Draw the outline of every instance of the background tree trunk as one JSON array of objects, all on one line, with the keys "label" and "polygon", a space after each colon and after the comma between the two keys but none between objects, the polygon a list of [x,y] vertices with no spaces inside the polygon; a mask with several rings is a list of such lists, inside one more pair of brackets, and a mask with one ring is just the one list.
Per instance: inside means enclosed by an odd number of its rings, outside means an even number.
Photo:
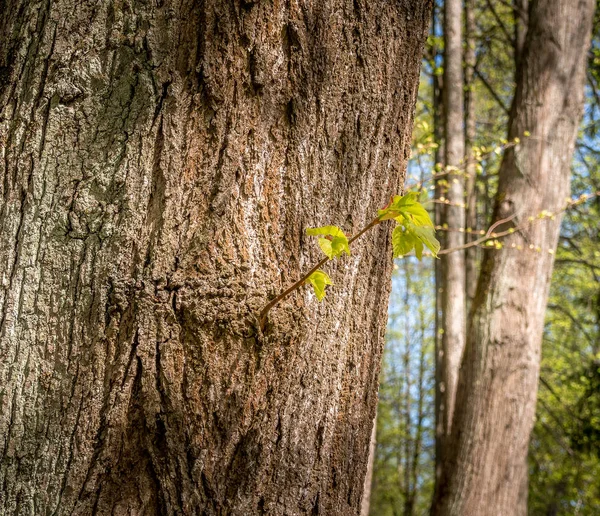
[{"label": "background tree trunk", "polygon": [[[465,271],[465,255],[464,250],[441,256],[441,271],[440,282],[437,286],[441,295],[442,328],[441,341],[441,355],[438,361],[439,370],[438,403],[436,420],[442,424],[441,432],[437,437],[441,444],[435,449],[440,453],[436,458],[437,468],[442,471],[447,448],[446,441],[451,432],[455,395],[458,382],[458,373],[465,340],[466,310]],[[443,82],[444,100],[443,104],[445,165],[448,171],[462,167],[465,152],[464,129],[464,105],[462,47],[462,0],[445,0],[444,5],[444,74]],[[442,224],[454,229],[464,227],[465,223],[464,196],[464,175],[451,173],[441,179],[448,186],[442,189],[443,196],[449,201],[449,205],[443,205]],[[457,247],[464,243],[464,234],[457,231],[448,231],[445,236],[444,245],[449,248]]]},{"label": "background tree trunk", "polygon": [[0,1],[0,324],[0,514],[358,514],[373,420],[392,264],[388,225],[381,225],[356,244],[353,256],[328,269],[336,285],[321,305],[307,289],[291,297],[272,311],[264,335],[256,327],[254,314],[316,259],[319,248],[303,236],[306,226],[336,223],[352,234],[400,189],[408,155],[420,60],[431,8],[431,1],[220,2],[90,2]]},{"label": "background tree trunk", "polygon": [[377,414],[374,419],[373,424],[369,447],[368,456],[367,469],[364,483],[360,514],[362,516],[368,516],[370,509],[370,502],[373,477],[373,472],[376,448],[377,443],[376,438],[376,428]]},{"label": "background tree trunk", "polygon": [[[433,508],[434,515],[523,515],[527,512],[522,491],[530,433],[533,424],[540,359],[540,347],[548,289],[560,224],[560,215],[533,223],[505,240],[503,251],[486,251],[473,308],[457,396],[450,456]],[[545,0],[532,2],[527,33],[510,120],[509,140],[528,131],[533,135],[516,148],[507,150],[502,163],[494,220],[500,221],[514,216],[510,224],[518,224],[538,215],[544,210],[555,212],[562,208],[569,193],[570,164],[576,136],[582,113],[585,66],[594,6],[594,1]],[[507,223],[497,229],[509,229]]]},{"label": "background tree trunk", "polygon": [[[465,94],[465,162],[464,169],[466,173],[465,198],[466,204],[465,217],[466,241],[471,241],[477,238],[476,230],[478,229],[477,216],[478,193],[477,184],[477,162],[473,157],[473,147],[475,146],[476,130],[475,85],[476,43],[475,0],[466,0],[464,5],[465,19]],[[468,314],[475,295],[478,275],[478,248],[474,246],[467,249],[465,253],[465,278],[466,304],[465,313]]]},{"label": "background tree trunk", "polygon": [[[435,483],[441,479],[442,467],[443,440],[445,435],[444,421],[445,391],[442,382],[442,376],[444,355],[443,350],[443,304],[441,283],[442,279],[442,267],[441,260],[435,260],[434,266],[435,282]],[[432,80],[433,126],[434,141],[438,144],[434,152],[434,158],[436,169],[442,170],[445,159],[445,148],[443,123],[444,119],[444,106],[443,75],[433,74]],[[436,227],[440,227],[444,221],[444,205],[440,203],[434,203],[434,221]],[[440,199],[443,195],[442,177],[435,177],[434,199]],[[432,11],[432,34],[436,40],[439,22],[436,23],[436,13],[438,8],[434,7]],[[434,46],[431,66],[435,70],[439,54],[438,47]],[[439,231],[436,236],[439,240],[442,248],[446,247],[445,232]]]},{"label": "background tree trunk", "polygon": [[529,0],[513,0],[514,37],[514,57],[517,73],[519,69],[526,38],[527,30],[528,30]]}]

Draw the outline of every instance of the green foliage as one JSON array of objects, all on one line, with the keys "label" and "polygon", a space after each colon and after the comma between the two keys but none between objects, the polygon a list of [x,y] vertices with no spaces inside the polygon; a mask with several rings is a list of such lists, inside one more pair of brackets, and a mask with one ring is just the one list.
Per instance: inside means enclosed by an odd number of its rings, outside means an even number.
[{"label": "green foliage", "polygon": [[[598,245],[600,238],[600,201],[596,199],[567,212],[563,221],[552,279],[542,350],[541,376],[535,424],[530,447],[530,481],[529,514],[585,515],[594,516],[600,513],[600,381],[600,252]],[[589,152],[586,133],[582,131],[573,169],[572,190],[578,196],[600,189],[600,155],[597,151]]]},{"label": "green foliage", "polygon": [[[600,513],[600,329],[600,198],[567,212],[563,223],[553,276],[542,351],[541,376],[535,424],[529,452],[529,515],[535,516],[548,514],[594,516]],[[427,514],[431,494],[433,462],[433,434],[427,426],[433,422],[433,400],[425,407],[422,430],[430,437],[423,442],[424,450],[418,461],[417,506],[409,510],[407,474],[420,420],[414,414],[407,418],[419,398],[414,366],[406,368],[406,353],[413,364],[423,346],[434,346],[429,334],[421,336],[414,315],[418,306],[433,309],[435,292],[419,283],[423,275],[432,276],[432,266],[424,261],[421,270],[411,272],[412,285],[394,283],[390,307],[390,320],[382,370],[377,425],[377,444],[370,512],[374,516]],[[514,64],[513,39],[515,18],[512,3],[493,1],[476,4],[477,33],[475,43],[478,57],[475,81],[469,86],[474,98],[471,107],[477,114],[476,134],[471,153],[476,163],[477,220],[473,228],[463,228],[467,234],[484,235],[490,226],[507,129],[508,111],[514,92]],[[421,190],[422,197],[427,192],[441,204],[452,179],[447,168],[435,162],[438,147],[434,133],[436,110],[433,85],[442,70],[439,54],[443,46],[443,37],[429,36],[421,77],[413,138],[412,160],[409,164],[407,185],[416,184],[420,188],[435,178],[435,186]],[[598,141],[600,126],[600,9],[596,9],[593,40],[589,53],[588,83],[586,112],[576,152],[572,189],[577,196],[600,190],[600,152]],[[395,255],[407,255],[421,241],[399,224],[391,235]],[[412,195],[400,203],[395,199],[381,212],[382,220],[396,218],[403,207],[417,199]],[[399,310],[413,314],[400,329],[393,315]],[[502,240],[492,239],[481,245],[493,252],[502,248]],[[428,354],[425,363],[433,370],[434,356]],[[400,266],[418,263],[409,258],[399,262]],[[522,252],[547,252],[536,247]],[[404,298],[397,293],[407,290],[410,294]],[[444,4],[435,4],[434,9],[439,12]],[[519,138],[532,136],[526,131]],[[432,25],[439,31],[441,23]]]},{"label": "green foliage", "polygon": [[348,239],[342,230],[336,226],[325,226],[317,228],[309,228],[305,230],[308,236],[317,236],[324,235],[326,238],[319,238],[318,242],[321,249],[328,258],[332,259],[339,256],[343,253],[350,255],[350,251]]},{"label": "green foliage", "polygon": [[409,253],[414,248],[419,261],[422,257],[423,245],[411,232],[406,231],[405,227],[401,225],[397,225],[394,229],[392,235],[393,253],[395,257],[400,257]]},{"label": "green foliage", "polygon": [[428,511],[433,490],[434,467],[433,462],[434,444],[434,368],[435,356],[433,324],[435,312],[430,300],[434,293],[434,281],[432,268],[428,262],[420,262],[411,257],[396,261],[392,282],[393,286],[381,375],[377,421],[377,439],[371,497],[370,512],[371,516],[426,515]]},{"label": "green foliage", "polygon": [[[414,249],[417,257],[422,260],[424,245],[430,250],[435,258],[441,246],[435,237],[435,230],[429,214],[419,201],[420,193],[416,192],[410,192],[403,196],[397,195],[392,198],[389,205],[378,211],[378,223],[386,220],[395,219],[397,225],[392,232],[392,240],[394,257],[402,256]],[[305,229],[308,236],[319,236],[318,242],[321,249],[327,258],[331,260],[340,256],[344,253],[350,255],[349,239],[338,226],[329,225],[321,227]],[[305,279],[314,287],[315,294],[320,302],[325,296],[325,287],[332,284],[328,275],[320,270],[318,270]]]},{"label": "green foliage", "polygon": [[387,207],[377,212],[381,221],[393,219],[398,223],[392,234],[393,253],[395,258],[405,255],[414,249],[417,257],[421,260],[424,244],[431,252],[435,258],[440,249],[440,243],[435,237],[434,226],[428,213],[419,201],[419,192],[410,192],[403,196],[395,196]]},{"label": "green foliage", "polygon": [[330,278],[325,272],[321,270],[317,270],[308,276],[307,280],[313,287],[316,297],[320,301],[325,297],[326,289],[326,285],[333,285],[333,284]]}]

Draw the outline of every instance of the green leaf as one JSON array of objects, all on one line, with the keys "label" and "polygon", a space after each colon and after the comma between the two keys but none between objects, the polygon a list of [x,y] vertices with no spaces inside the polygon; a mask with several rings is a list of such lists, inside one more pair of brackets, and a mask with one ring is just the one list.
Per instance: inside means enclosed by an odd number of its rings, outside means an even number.
[{"label": "green leaf", "polygon": [[431,251],[435,258],[440,249],[440,245],[439,241],[435,237],[435,231],[433,227],[427,227],[419,226],[412,224],[407,225],[407,230],[411,233]]},{"label": "green leaf", "polygon": [[416,201],[414,192],[410,192],[404,196],[394,196],[386,207],[381,210],[378,210],[378,216],[381,221],[387,220],[395,218],[400,215],[401,208],[407,205],[413,205]]},{"label": "green leaf", "polygon": [[415,253],[418,259],[421,260],[422,260],[423,247],[423,243],[419,240],[417,239],[415,239]]},{"label": "green leaf", "polygon": [[329,259],[333,259],[333,254],[332,241],[325,238],[319,238],[318,241],[320,247],[323,252]]},{"label": "green leaf", "polygon": [[401,213],[404,217],[409,219],[411,222],[417,226],[423,226],[434,227],[432,222],[428,213],[420,203],[416,203],[405,207]]},{"label": "green leaf", "polygon": [[[428,213],[422,205],[418,202],[419,196],[419,192],[409,192],[403,196],[395,196],[387,207],[378,211],[379,219],[382,221],[400,217],[405,217],[408,221],[420,226],[429,226],[434,227]],[[399,222],[402,223],[401,219]]]},{"label": "green leaf", "polygon": [[345,236],[343,232],[340,228],[336,226],[330,225],[331,226],[326,226],[314,228],[306,228],[306,234],[310,236],[328,235],[331,236]]},{"label": "green leaf", "polygon": [[317,270],[310,275],[307,279],[308,282],[312,284],[316,297],[320,302],[325,296],[326,291],[325,290],[327,285],[333,285],[333,284],[330,278],[325,272],[321,270]]},{"label": "green leaf", "polygon": [[332,259],[344,253],[350,256],[350,250],[348,240],[343,231],[338,226],[323,226],[325,227],[313,228],[307,228],[306,232],[308,236],[316,236],[323,235],[327,238],[319,238],[318,242],[321,249],[328,258]]},{"label": "green leaf", "polygon": [[406,255],[415,247],[415,242],[419,241],[410,233],[408,233],[402,225],[397,225],[394,229],[392,234],[393,254],[394,258]]}]

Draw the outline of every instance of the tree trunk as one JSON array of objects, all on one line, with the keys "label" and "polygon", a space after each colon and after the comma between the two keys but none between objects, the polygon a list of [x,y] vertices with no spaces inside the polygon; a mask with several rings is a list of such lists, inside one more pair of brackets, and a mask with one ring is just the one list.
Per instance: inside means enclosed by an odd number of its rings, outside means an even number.
[{"label": "tree trunk", "polygon": [[318,247],[302,233],[307,226],[338,224],[351,234],[363,226],[402,184],[410,143],[421,55],[431,8],[431,1],[218,2],[91,2],[0,1],[0,277],[0,514],[29,514],[355,514],[359,513],[373,419],[392,263],[388,225],[380,225],[356,244],[352,257],[328,268],[336,285],[322,304],[305,288],[273,309],[263,335],[255,321],[258,310],[318,258]]},{"label": "tree trunk", "polygon": [[517,74],[521,63],[522,53],[524,48],[528,26],[528,20],[529,0],[513,0],[514,39],[514,50],[513,48],[514,55],[515,67]]},{"label": "tree trunk", "polygon": [[[466,190],[465,194],[466,204],[465,220],[466,240],[471,241],[477,238],[477,203],[478,199],[477,188],[477,163],[473,158],[473,151],[476,135],[475,84],[476,44],[475,0],[465,0],[465,34],[466,38],[465,59],[465,156]],[[465,288],[467,302],[465,312],[468,313],[472,304],[476,289],[478,273],[478,248],[474,246],[467,249],[465,253]]]},{"label": "tree trunk", "polygon": [[375,415],[373,422],[372,430],[370,440],[368,455],[367,469],[364,482],[363,491],[363,498],[362,498],[360,514],[362,516],[368,516],[370,511],[370,503],[372,487],[374,463],[377,443],[376,436],[376,427],[377,415]]},{"label": "tree trunk", "polygon": [[[458,373],[465,340],[466,308],[465,277],[465,255],[464,250],[441,256],[441,281],[438,287],[441,291],[441,301],[442,323],[440,371],[438,375],[440,399],[438,406],[439,413],[436,419],[442,422],[440,456],[436,457],[436,461],[443,466],[447,448],[446,441],[451,432],[455,393],[458,381]],[[445,0],[444,5],[444,103],[445,165],[448,171],[462,167],[464,156],[464,124],[462,42],[462,0]],[[464,196],[464,181],[462,175],[451,173],[444,178],[448,184],[445,196],[449,203],[444,209],[441,223],[454,231],[447,231],[445,238],[445,244],[449,249],[464,244],[464,233],[458,232],[458,228],[463,228],[465,223]]]},{"label": "tree trunk", "polygon": [[[441,284],[442,278],[442,271],[441,260],[435,260],[434,267],[435,301],[435,416],[435,484],[441,479],[442,465],[441,461],[443,446],[442,442],[445,434],[444,423],[445,389],[442,391],[442,375],[444,358],[443,347],[442,288]],[[433,130],[434,140],[438,145],[434,152],[435,170],[443,170],[445,151],[443,123],[444,119],[444,105],[443,75],[433,74],[432,80],[433,86],[432,90],[433,118]],[[444,221],[444,206],[440,203],[434,203],[434,221],[436,227],[440,227]],[[436,176],[435,183],[434,197],[437,201],[443,196],[442,176]],[[434,7],[432,11],[432,29],[433,37],[437,36],[436,12],[438,8]],[[446,247],[445,239],[446,233],[440,230],[437,235],[442,248]],[[432,68],[435,68],[439,53],[436,45],[432,58]]]},{"label": "tree trunk", "polygon": [[[540,358],[540,347],[548,289],[559,232],[560,216],[531,223],[505,240],[503,251],[486,251],[474,304],[457,396],[450,455],[441,487],[434,502],[433,515],[525,515],[526,511],[521,490],[526,472],[529,438],[534,416]],[[533,2],[510,121],[509,140],[528,131],[533,135],[519,146],[506,152],[501,167],[495,221],[516,217],[509,223],[519,225],[547,210],[555,213],[562,208],[569,193],[570,165],[579,123],[582,115],[585,68],[594,4],[593,0],[546,0]],[[508,221],[497,230],[510,228]]]}]

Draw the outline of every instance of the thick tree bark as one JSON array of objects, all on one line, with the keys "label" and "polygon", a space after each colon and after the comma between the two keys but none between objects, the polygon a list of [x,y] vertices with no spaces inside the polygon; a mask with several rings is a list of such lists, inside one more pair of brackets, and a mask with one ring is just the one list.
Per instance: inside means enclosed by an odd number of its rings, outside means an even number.
[{"label": "thick tree bark", "polygon": [[[532,223],[506,240],[502,251],[487,251],[484,256],[480,278],[474,303],[457,396],[450,456],[433,508],[434,515],[523,515],[526,511],[522,491],[530,433],[534,418],[544,314],[561,216]],[[519,146],[506,152],[502,163],[495,217],[497,221],[515,217],[511,222],[517,225],[537,216],[544,210],[555,212],[563,207],[569,192],[570,165],[583,104],[583,88],[594,1],[546,0],[532,3],[526,42],[521,62],[509,130],[510,139],[529,131],[533,134]],[[508,223],[498,229],[508,229]]]},{"label": "thick tree bark", "polygon": [[382,224],[356,244],[352,257],[328,268],[336,285],[321,305],[306,288],[273,309],[263,335],[255,322],[255,313],[318,258],[318,247],[302,235],[305,227],[334,222],[353,234],[400,188],[409,151],[420,60],[431,8],[429,0],[281,2],[272,1],[130,2],[0,1],[0,382],[0,514],[355,514],[359,513],[373,418],[391,272],[389,228]]}]

